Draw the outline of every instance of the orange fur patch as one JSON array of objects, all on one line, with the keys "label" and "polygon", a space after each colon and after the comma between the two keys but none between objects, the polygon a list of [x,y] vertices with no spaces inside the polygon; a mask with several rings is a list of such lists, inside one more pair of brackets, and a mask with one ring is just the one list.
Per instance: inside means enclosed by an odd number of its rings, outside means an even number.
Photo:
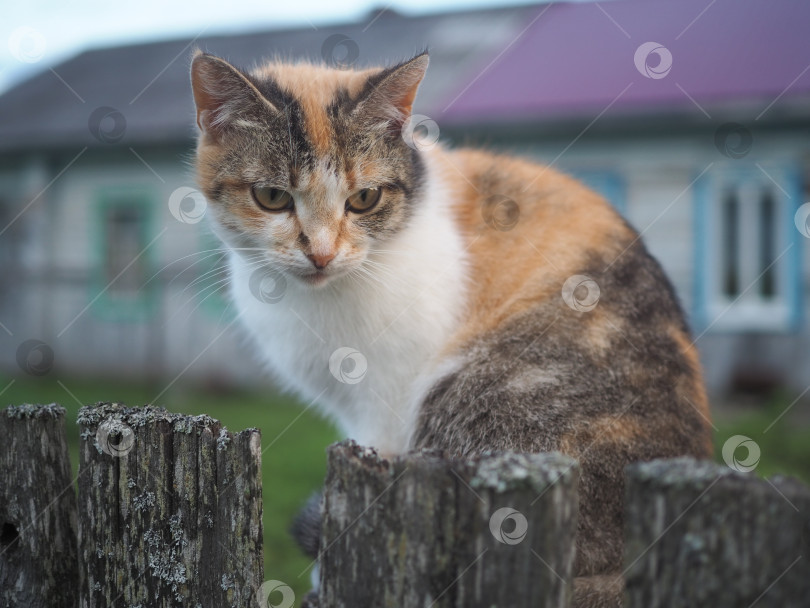
[{"label": "orange fur patch", "polygon": [[[497,327],[504,321],[544,300],[561,297],[562,285],[568,277],[581,272],[590,251],[621,252],[621,243],[632,238],[631,233],[606,201],[571,178],[528,161],[472,150],[445,151],[434,149],[430,162],[438,164],[445,179],[451,186],[456,204],[455,215],[466,242],[470,265],[470,294],[467,321],[446,351],[451,352],[467,340]],[[508,197],[519,206],[519,218],[512,230],[500,231],[487,224],[484,211],[486,201],[493,195]]]},{"label": "orange fur patch", "polygon": [[630,415],[607,415],[595,418],[589,421],[582,421],[582,427],[573,432],[563,434],[560,438],[559,450],[565,454],[575,457],[585,454],[592,448],[607,445],[627,445],[631,446],[641,437],[649,435],[649,431],[644,428],[637,419]]},{"label": "orange fur patch", "polygon": [[610,356],[610,350],[615,341],[623,339],[631,343],[632,338],[624,335],[624,321],[616,316],[610,314],[598,306],[582,317],[583,322],[587,323],[587,330],[588,341],[587,345],[592,354],[598,357]]}]

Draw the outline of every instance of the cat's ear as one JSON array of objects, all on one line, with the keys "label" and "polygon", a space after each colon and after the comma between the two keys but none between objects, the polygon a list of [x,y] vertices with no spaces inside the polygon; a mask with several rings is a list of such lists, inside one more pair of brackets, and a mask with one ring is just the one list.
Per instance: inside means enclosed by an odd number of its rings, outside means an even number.
[{"label": "cat's ear", "polygon": [[196,50],[193,56],[191,67],[191,83],[197,111],[197,124],[201,132],[216,138],[231,126],[249,123],[253,114],[261,110],[276,112],[276,108],[267,101],[243,73],[221,58]]},{"label": "cat's ear", "polygon": [[367,86],[368,91],[355,107],[355,118],[376,126],[383,124],[398,130],[411,115],[412,107],[419,86],[430,62],[426,51],[413,58],[400,64],[382,71],[370,77]]}]

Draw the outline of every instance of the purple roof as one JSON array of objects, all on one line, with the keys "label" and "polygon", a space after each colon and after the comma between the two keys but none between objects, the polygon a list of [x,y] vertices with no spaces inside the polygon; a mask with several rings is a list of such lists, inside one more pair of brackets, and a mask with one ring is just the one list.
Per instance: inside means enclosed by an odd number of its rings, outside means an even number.
[{"label": "purple roof", "polygon": [[[699,112],[695,102],[704,108],[731,101],[750,101],[758,114],[781,95],[780,102],[810,92],[810,2],[799,0],[618,0],[613,2],[541,5],[523,33],[496,61],[481,66],[477,77],[440,105],[443,120],[453,122],[500,119],[524,120],[536,116],[596,114],[610,106],[609,113],[616,115],[644,109],[688,106]],[[634,56],[641,45],[650,41],[664,46],[638,65],[652,74],[666,67],[658,64],[671,52],[671,70],[661,77],[646,77],[635,67]]]}]

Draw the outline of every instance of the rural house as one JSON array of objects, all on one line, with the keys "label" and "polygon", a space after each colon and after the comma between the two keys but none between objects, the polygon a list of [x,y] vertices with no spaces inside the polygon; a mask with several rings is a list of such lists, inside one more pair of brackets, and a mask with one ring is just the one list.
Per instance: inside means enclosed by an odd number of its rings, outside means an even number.
[{"label": "rural house", "polygon": [[44,342],[59,373],[242,383],[263,377],[228,307],[217,242],[205,230],[205,202],[196,190],[190,167],[196,129],[188,76],[190,50],[197,46],[245,67],[266,56],[321,59],[339,66],[391,63],[429,47],[432,62],[415,107],[424,131],[454,145],[473,144],[525,154],[577,176],[605,195],[638,231],[671,277],[693,327],[711,391],[760,390],[784,385],[799,394],[810,379],[810,320],[806,314],[810,287],[810,140],[810,4],[785,0],[684,0],[679,2],[619,1],[560,3],[413,16],[378,10],[360,22],[90,49],[11,88],[0,99],[0,369],[13,375]]}]

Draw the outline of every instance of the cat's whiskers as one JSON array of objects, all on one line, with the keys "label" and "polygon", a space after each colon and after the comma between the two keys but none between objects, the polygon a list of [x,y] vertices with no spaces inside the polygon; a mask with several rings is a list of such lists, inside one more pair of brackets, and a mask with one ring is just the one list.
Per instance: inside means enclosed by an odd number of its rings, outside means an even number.
[{"label": "cat's whiskers", "polygon": [[390,267],[385,266],[367,261],[360,267],[365,271],[375,276],[375,278],[385,279],[389,281],[396,282],[407,285],[409,282],[405,278],[394,273]]},{"label": "cat's whiskers", "polygon": [[[209,280],[219,276],[224,276],[224,277],[207,284],[187,298],[183,302],[167,321],[169,321],[180,311],[186,308],[187,305],[210,289],[216,287],[214,291],[203,299],[203,301],[218,291],[224,289],[231,280],[230,269],[226,266],[221,266],[205,273],[187,285],[176,297],[183,297],[190,287]],[[248,262],[247,268],[253,267],[256,269],[267,263],[262,256],[256,256],[255,260]],[[197,307],[191,310],[192,313]]]},{"label": "cat's whiskers", "polygon": [[369,254],[369,256],[380,254],[394,254],[401,255],[416,256],[420,255],[420,252],[412,251],[397,250],[377,249],[373,249]]},{"label": "cat's whiskers", "polygon": [[149,283],[171,266],[189,258],[206,254],[201,258],[195,261],[175,274],[166,286],[169,286],[185,272],[190,270],[195,266],[219,254],[226,255],[231,251],[254,251],[265,252],[265,249],[259,248],[236,248],[232,249],[225,247],[218,247],[213,249],[203,250],[189,254],[176,259],[168,263],[158,270],[143,283],[139,288],[144,289]]},{"label": "cat's whiskers", "polygon": [[394,271],[391,266],[378,262],[367,259],[358,268],[385,286],[389,286],[393,284],[407,288],[415,287],[416,283],[408,277]]},{"label": "cat's whiskers", "polygon": [[357,272],[356,276],[360,285],[367,289],[377,290],[391,287],[385,283],[385,281],[364,269]]},{"label": "cat's whiskers", "polygon": [[386,285],[385,281],[370,271],[370,269],[366,268],[361,265],[356,267],[350,271],[349,276],[355,279],[358,284],[363,285],[368,285],[372,280],[382,286]]},{"label": "cat's whiskers", "polygon": [[217,283],[215,283],[200,291],[195,297],[199,297],[206,289],[210,289],[211,287],[215,287],[210,293],[200,300],[197,304],[188,314],[192,314],[210,298],[213,296],[218,294],[228,287],[230,283],[230,278],[228,277],[225,279],[221,280]]},{"label": "cat's whiskers", "polygon": [[184,293],[187,289],[205,281],[212,277],[222,273],[229,271],[228,267],[223,265],[224,266],[218,266],[200,275],[185,286],[181,293]]},{"label": "cat's whiskers", "polygon": [[[229,272],[229,267],[226,265],[220,265],[202,274],[186,285],[186,287],[181,291],[181,295],[187,291],[189,287],[192,287],[199,283],[207,281],[210,278],[224,272]],[[257,261],[264,257],[257,254],[253,259]],[[170,285],[177,277],[176,277],[168,284]]]},{"label": "cat's whiskers", "polygon": [[353,281],[355,285],[361,286],[364,284],[360,277],[360,273],[357,269],[353,269],[346,274],[349,279]]},{"label": "cat's whiskers", "polygon": [[369,268],[361,267],[358,270],[361,276],[367,277],[372,280],[383,286],[387,286],[387,284],[383,277],[380,276]]},{"label": "cat's whiskers", "polygon": [[221,280],[216,283],[207,286],[198,292],[191,298],[190,298],[164,323],[164,326],[170,322],[173,317],[189,303],[204,293],[205,291],[214,287],[212,291],[198,302],[187,314],[188,317],[195,312],[206,301],[211,297],[223,291],[230,284],[230,277],[226,277],[226,279]]},{"label": "cat's whiskers", "polygon": [[227,250],[223,248],[214,249],[195,252],[174,260],[168,263],[151,275],[140,287],[142,288],[146,287],[149,283],[161,274],[171,266],[191,257],[208,254],[194,262],[187,267],[182,269],[170,280],[169,285],[185,271],[190,269],[195,265],[212,257],[218,253],[226,254]]},{"label": "cat's whiskers", "polygon": [[[189,316],[195,312],[203,302],[212,296],[222,291],[230,284],[231,278],[228,274],[225,277],[207,285],[193,294],[178,306],[174,313],[168,317],[164,323],[164,327],[173,320],[176,315],[185,310],[190,303],[199,298],[209,290],[212,290],[196,304],[186,315]],[[182,293],[178,295],[182,296]]]},{"label": "cat's whiskers", "polygon": [[406,277],[397,271],[393,265],[377,260],[366,258],[362,264],[367,265],[372,268],[379,269],[385,272],[390,276],[394,278],[404,278]]}]

